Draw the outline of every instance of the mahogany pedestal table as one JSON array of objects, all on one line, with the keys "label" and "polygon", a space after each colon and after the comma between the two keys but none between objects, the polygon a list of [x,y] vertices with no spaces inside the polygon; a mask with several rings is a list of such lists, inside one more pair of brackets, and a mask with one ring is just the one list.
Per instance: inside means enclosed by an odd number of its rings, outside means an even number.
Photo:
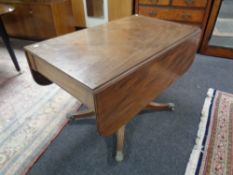
[{"label": "mahogany pedestal table", "polygon": [[79,31],[38,43],[25,47],[26,54],[31,71],[35,81],[41,85],[48,85],[54,82],[59,86],[78,99],[88,107],[88,112],[77,113],[76,117],[86,117],[90,114],[95,114],[97,122],[97,129],[100,135],[107,136],[117,133],[117,147],[116,160],[123,161],[124,126],[138,113],[146,107],[157,110],[172,108],[170,104],[161,104],[151,103],[152,100],[159,95],[190,67],[194,59],[200,36],[200,29],[196,27],[164,21],[136,15],[111,22],[107,24]]}]

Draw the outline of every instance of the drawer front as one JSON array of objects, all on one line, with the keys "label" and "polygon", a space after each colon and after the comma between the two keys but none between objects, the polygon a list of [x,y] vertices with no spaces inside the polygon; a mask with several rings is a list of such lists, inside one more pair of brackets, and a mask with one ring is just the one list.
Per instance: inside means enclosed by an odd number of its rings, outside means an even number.
[{"label": "drawer front", "polygon": [[31,32],[36,35],[32,37],[43,36],[43,38],[50,38],[56,36],[56,32],[55,30],[53,18],[51,8],[51,6],[47,5],[41,5],[43,4],[33,5],[35,4],[31,5],[29,10],[28,11],[32,21],[29,22],[33,23],[33,26],[30,27]]},{"label": "drawer front", "polygon": [[52,37],[56,36],[56,32],[53,24],[53,20],[50,7],[49,5],[43,5],[35,4],[37,5],[23,4],[10,4],[15,6],[15,11],[9,14],[4,16],[3,19],[7,32],[10,36],[26,38],[39,39],[43,39]]},{"label": "drawer front", "polygon": [[139,2],[139,4],[154,5],[169,5],[170,1],[171,0],[138,0]]},{"label": "drawer front", "polygon": [[147,7],[139,6],[139,14],[152,17],[168,20],[175,21],[200,23],[202,22],[204,15],[204,10],[197,10],[181,9],[165,8],[151,7]]},{"label": "drawer front", "polygon": [[197,7],[202,8],[203,6],[203,8],[207,6],[207,0],[172,0],[172,4],[173,6],[188,7]]}]

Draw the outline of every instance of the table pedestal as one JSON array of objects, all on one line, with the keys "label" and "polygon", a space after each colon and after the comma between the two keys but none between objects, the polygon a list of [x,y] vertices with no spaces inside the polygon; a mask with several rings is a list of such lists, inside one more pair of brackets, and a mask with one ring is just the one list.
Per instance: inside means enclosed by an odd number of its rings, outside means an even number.
[{"label": "table pedestal", "polygon": [[[115,159],[118,163],[119,162],[123,161],[124,157],[124,144],[125,130],[125,126],[124,124],[116,133],[117,142],[116,145],[116,150]],[[151,102],[144,108],[147,109],[158,111],[171,110],[172,112],[175,108],[175,105],[172,103],[159,103]],[[95,112],[91,110],[87,109],[88,110],[78,112],[74,114],[68,114],[67,118],[71,120],[80,119],[95,119],[94,114],[95,116]]]}]

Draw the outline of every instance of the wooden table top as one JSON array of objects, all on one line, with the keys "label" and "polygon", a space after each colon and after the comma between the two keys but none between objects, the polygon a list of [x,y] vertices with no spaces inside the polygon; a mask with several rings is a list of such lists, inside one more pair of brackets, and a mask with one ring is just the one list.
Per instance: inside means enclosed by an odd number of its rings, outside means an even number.
[{"label": "wooden table top", "polygon": [[0,5],[0,16],[11,12],[14,11],[14,7],[9,5],[1,4]]},{"label": "wooden table top", "polygon": [[108,24],[76,32],[52,39],[31,45],[25,48],[27,58],[34,80],[41,85],[48,85],[54,82],[59,86],[78,99],[96,114],[97,127],[100,134],[106,136],[113,134],[121,127],[128,122],[139,112],[156,97],[172,84],[175,80],[186,72],[194,60],[201,33],[197,27],[190,26],[139,16],[133,16],[114,21]]},{"label": "wooden table top", "polygon": [[76,32],[28,46],[25,49],[34,55],[64,72],[71,77],[78,81],[87,88],[92,91],[97,91],[107,86],[118,79],[133,71],[139,64],[141,65],[149,61],[150,59],[160,55],[183,41],[187,36],[195,34],[200,30],[196,27],[168,22],[141,16],[132,16],[119,20],[113,21],[108,24]]}]

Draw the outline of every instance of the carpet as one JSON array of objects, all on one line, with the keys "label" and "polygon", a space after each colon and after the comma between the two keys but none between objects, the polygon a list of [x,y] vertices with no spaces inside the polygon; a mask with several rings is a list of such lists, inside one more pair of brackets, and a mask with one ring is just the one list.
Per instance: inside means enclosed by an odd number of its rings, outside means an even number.
[{"label": "carpet", "polygon": [[197,136],[196,143],[191,154],[186,170],[186,175],[229,175],[233,174],[233,151],[232,146],[233,140],[232,136],[233,120],[233,94],[228,93],[212,89],[209,89],[205,101],[202,112],[201,122],[200,122]]},{"label": "carpet", "polygon": [[35,83],[32,78],[26,60],[22,47],[29,43],[20,44],[14,43],[15,52],[22,70],[21,73],[16,72],[12,62],[3,44],[0,41],[0,123],[0,174],[8,175],[25,174],[30,168],[67,123],[66,114],[74,110],[80,106],[79,102],[64,91],[55,85],[47,86],[40,86]]}]

